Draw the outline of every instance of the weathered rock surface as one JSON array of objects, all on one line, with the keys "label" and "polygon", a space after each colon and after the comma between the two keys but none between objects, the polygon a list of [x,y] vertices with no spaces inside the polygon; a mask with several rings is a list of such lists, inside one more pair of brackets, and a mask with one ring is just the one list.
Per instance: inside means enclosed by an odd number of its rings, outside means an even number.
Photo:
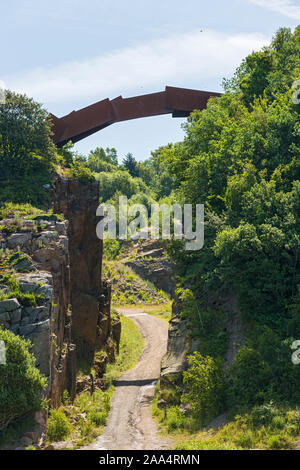
[{"label": "weathered rock surface", "polygon": [[[110,287],[105,283],[101,284],[102,244],[96,234],[96,210],[98,206],[99,196],[97,183],[85,185],[56,175],[53,188],[54,211],[65,215],[68,220],[57,222],[49,216],[48,220],[41,216],[34,221],[18,220],[18,233],[10,234],[12,230],[3,231],[0,241],[0,248],[16,251],[20,248],[28,256],[22,258],[15,266],[15,271],[21,292],[34,294],[38,305],[22,304],[14,298],[0,302],[0,324],[26,339],[30,339],[33,345],[32,350],[36,358],[38,367],[49,379],[47,397],[53,407],[59,406],[63,390],[67,389],[71,398],[74,398],[76,390],[76,361],[78,357],[92,363],[96,349],[103,349],[106,353],[107,360],[113,360],[115,353],[115,340],[119,339],[119,329],[113,330],[110,313]],[[31,439],[36,446],[34,436],[25,435],[23,443],[24,447]],[[16,227],[12,219],[6,219],[1,225]],[[9,293],[9,287],[1,284],[0,289],[1,293]]]},{"label": "weathered rock surface", "polygon": [[8,248],[13,249],[19,247],[23,247],[24,245],[28,245],[28,244],[31,240],[31,234],[29,233],[17,233],[13,234],[8,238],[7,243]]},{"label": "weathered rock surface", "polygon": [[70,265],[70,272],[72,316],[72,332],[77,351],[77,357],[86,361],[92,363],[96,349],[105,348],[110,355],[114,355],[114,349],[110,319],[110,303],[102,299],[111,297],[108,286],[101,284],[101,273],[103,244],[96,234],[96,227],[99,220],[96,216],[96,211],[99,204],[99,188],[97,182],[86,185],[79,182],[61,177],[57,177],[54,183],[54,211],[64,214],[69,221],[68,230]]},{"label": "weathered rock surface", "polygon": [[[175,285],[174,277],[175,271],[175,264],[168,258],[164,256],[160,256],[162,253],[162,249],[159,249],[144,253],[133,261],[131,260],[126,261],[126,265],[132,269],[143,279],[151,281],[157,289],[162,290],[170,295],[174,295]],[[156,256],[152,259],[152,255]],[[147,258],[149,254],[150,259]]]},{"label": "weathered rock surface", "polygon": [[161,367],[161,386],[170,381],[177,380],[185,369],[187,365],[186,356],[190,350],[191,346],[187,324],[187,322],[180,317],[181,304],[177,299],[173,302],[172,309],[172,317],[169,325],[167,351],[166,355],[163,357]]},{"label": "weathered rock surface", "polygon": [[0,301],[0,313],[6,312],[10,312],[20,309],[20,305],[17,299],[13,298],[12,299],[8,299],[6,300]]},{"label": "weathered rock surface", "polygon": [[[60,402],[61,394],[66,387],[72,397],[76,386],[76,369],[73,363],[75,361],[74,346],[71,341],[70,308],[70,277],[69,258],[67,238],[67,222],[43,221],[34,222],[20,220],[20,225],[25,232],[17,233],[1,240],[1,247],[16,250],[20,247],[28,256],[20,260],[14,267],[21,292],[36,294],[40,304],[36,306],[20,305],[17,299],[10,299],[0,302],[0,322],[4,327],[25,338],[30,340],[33,345],[32,350],[36,358],[36,363],[41,372],[50,378],[47,394],[51,404],[56,407]],[[6,294],[9,289],[5,286],[1,286]],[[10,225],[9,220],[5,220],[5,225]]]}]

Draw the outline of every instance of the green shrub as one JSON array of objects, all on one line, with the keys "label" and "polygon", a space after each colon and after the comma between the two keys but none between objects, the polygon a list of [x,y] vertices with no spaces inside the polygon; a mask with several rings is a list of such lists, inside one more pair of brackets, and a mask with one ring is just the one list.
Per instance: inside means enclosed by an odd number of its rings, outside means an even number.
[{"label": "green shrub", "polygon": [[167,428],[169,432],[171,432],[176,430],[183,429],[184,427],[185,420],[184,419],[184,414],[180,411],[179,406],[173,406],[169,408],[168,407],[167,416]]},{"label": "green shrub", "polygon": [[6,294],[0,295],[0,301],[5,299],[16,298],[24,306],[32,306],[41,305],[45,301],[44,297],[40,294],[36,294],[32,292],[25,292],[25,293],[20,290],[20,286],[18,281],[13,274],[6,274],[0,277],[0,282],[8,286],[11,290]]},{"label": "green shrub", "polygon": [[58,409],[50,409],[50,415],[47,422],[47,438],[51,441],[59,441],[65,439],[70,434],[72,429],[67,417],[62,410]]},{"label": "green shrub", "polygon": [[[112,172],[102,172],[94,175],[98,182],[99,180],[100,193],[101,199],[105,202],[117,196],[117,199],[120,195],[124,195],[129,198],[135,194],[142,192],[146,193],[150,191],[149,190],[141,179],[132,177],[127,171],[123,170],[119,170]],[[114,202],[113,200],[108,202]],[[117,201],[115,201],[117,206]]]},{"label": "green shrub", "polygon": [[255,406],[251,411],[249,418],[251,426],[257,427],[260,426],[267,426],[271,425],[271,424],[275,418],[278,418],[278,410],[275,405],[271,402],[260,406]]},{"label": "green shrub", "polygon": [[105,425],[107,418],[106,410],[102,411],[99,411],[99,409],[95,407],[89,410],[88,415],[89,420],[96,425],[99,426]]},{"label": "green shrub", "polygon": [[83,184],[87,184],[94,181],[95,179],[90,169],[86,166],[85,162],[78,161],[74,161],[66,172],[66,175],[82,183]]},{"label": "green shrub", "polygon": [[188,403],[190,406],[193,414],[199,418],[202,424],[205,423],[212,418],[217,415],[221,408],[221,394],[222,390],[221,379],[221,372],[220,365],[212,358],[208,356],[203,356],[198,352],[196,352],[187,358],[189,366],[189,369],[183,373],[183,382],[186,389],[183,396],[183,402]]},{"label": "green shrub", "polygon": [[45,387],[47,382],[35,366],[35,359],[33,354],[29,353],[30,341],[25,341],[8,330],[3,330],[0,326],[0,340],[4,342],[6,349],[6,364],[0,364],[0,430],[3,429],[14,419],[21,416],[30,411],[40,409],[42,398],[42,392]]},{"label": "green shrub", "polygon": [[[272,372],[268,364],[264,361],[259,352],[256,351],[248,347],[244,346],[238,352],[231,367],[227,370],[227,381],[226,388],[229,407],[237,408],[238,407],[242,408],[264,403],[269,396],[269,385],[272,378]],[[252,382],[250,386],[249,380]]]},{"label": "green shrub", "polygon": [[103,254],[105,258],[109,260],[113,260],[117,259],[120,253],[121,249],[120,243],[118,240],[114,239],[108,239],[108,238],[103,240]]},{"label": "green shrub", "polygon": [[273,450],[279,450],[290,449],[293,447],[294,441],[292,438],[283,434],[280,434],[276,435],[272,435],[267,441],[267,445],[268,449]]}]

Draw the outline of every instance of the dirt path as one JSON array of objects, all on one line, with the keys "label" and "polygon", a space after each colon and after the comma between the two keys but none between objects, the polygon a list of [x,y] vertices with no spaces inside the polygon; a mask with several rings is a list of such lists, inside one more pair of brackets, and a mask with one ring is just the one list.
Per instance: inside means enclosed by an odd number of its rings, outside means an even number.
[{"label": "dirt path", "polygon": [[143,310],[131,309],[119,309],[119,312],[132,319],[139,329],[145,340],[145,346],[135,367],[124,374],[116,383],[116,389],[111,404],[111,410],[103,433],[94,443],[84,448],[95,450],[122,450],[126,449],[157,450],[170,448],[170,442],[163,441],[157,431],[157,427],[151,416],[151,400],[153,396],[155,384],[160,375],[160,362],[166,351],[168,326],[165,322],[158,318],[147,314]]}]

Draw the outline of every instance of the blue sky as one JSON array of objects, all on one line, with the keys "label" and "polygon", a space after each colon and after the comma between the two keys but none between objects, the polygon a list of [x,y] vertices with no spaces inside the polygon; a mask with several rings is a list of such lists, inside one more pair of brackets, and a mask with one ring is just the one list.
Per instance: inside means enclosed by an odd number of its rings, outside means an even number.
[{"label": "blue sky", "polygon": [[[15,0],[11,2],[1,2],[0,31],[1,50],[0,79],[8,88],[25,93],[42,103],[51,112],[60,116],[107,97],[112,98],[121,95],[126,97],[163,90],[165,85],[178,86],[221,92],[222,77],[230,77],[245,55],[268,44],[276,30],[284,25],[293,29],[300,23],[300,0],[90,0]],[[76,144],[76,149],[85,154],[97,146],[116,147],[120,161],[126,153],[132,152],[138,160],[145,160],[156,147],[183,139],[181,124],[184,119],[173,119],[167,115],[115,124]]]}]

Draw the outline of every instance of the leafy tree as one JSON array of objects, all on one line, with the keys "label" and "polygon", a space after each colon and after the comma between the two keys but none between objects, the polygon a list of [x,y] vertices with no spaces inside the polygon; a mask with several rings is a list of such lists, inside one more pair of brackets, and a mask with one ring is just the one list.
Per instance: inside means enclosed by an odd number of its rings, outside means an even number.
[{"label": "leafy tree", "polygon": [[221,410],[221,394],[222,390],[220,368],[213,358],[207,356],[203,356],[198,352],[196,352],[187,358],[189,366],[188,370],[183,373],[183,382],[186,388],[186,390],[183,396],[183,401],[189,403],[194,414],[200,419],[202,424],[204,424]]},{"label": "leafy tree", "polygon": [[[272,399],[294,401],[298,396],[299,370],[292,364],[290,344],[298,333],[300,269],[300,131],[300,110],[291,100],[293,80],[300,79],[300,27],[293,32],[287,29],[279,30],[269,47],[252,54],[245,59],[232,80],[225,83],[226,91],[222,97],[211,99],[206,110],[193,112],[184,126],[185,139],[164,152],[164,161],[173,180],[172,186],[177,198],[184,203],[205,203],[205,246],[200,252],[186,253],[180,243],[173,243],[171,250],[180,261],[181,270],[180,285],[192,290],[199,305],[204,311],[201,317],[215,319],[210,307],[218,289],[223,292],[224,288],[236,296],[245,330],[246,343],[229,372],[229,406],[241,404],[249,406]],[[196,321],[201,332],[200,318],[193,316],[193,329]],[[253,390],[247,390],[250,379],[254,383]],[[200,353],[204,351],[205,342],[200,342]]]},{"label": "leafy tree", "polygon": [[300,67],[300,26],[298,26],[293,34],[289,28],[282,28],[278,31],[269,47],[265,47],[262,51],[255,52],[246,57],[234,75],[233,79],[224,81],[225,89],[233,91],[240,90],[244,101],[249,107],[256,97],[265,95],[269,99],[274,99],[278,94],[285,93],[290,90],[293,83],[299,77]]},{"label": "leafy tree", "polygon": [[58,150],[59,154],[59,155],[58,159],[62,161],[61,162],[62,167],[70,168],[73,163],[77,162],[86,163],[86,158],[78,152],[74,150],[74,146],[75,144],[71,141],[67,142],[63,147]]},{"label": "leafy tree", "polygon": [[[229,405],[234,408],[254,406],[256,404],[262,404],[266,399],[266,395],[270,389],[270,384],[272,380],[272,373],[271,369],[261,356],[260,353],[248,347],[244,346],[238,352],[231,367],[227,372],[228,379],[226,385],[228,401]],[[251,379],[251,386],[249,386],[249,382]]]},{"label": "leafy tree", "polygon": [[95,179],[92,172],[91,172],[90,168],[88,168],[85,161],[75,160],[74,160],[70,167],[65,173],[68,176],[84,184],[95,181]]},{"label": "leafy tree", "polygon": [[107,172],[116,170],[118,166],[118,161],[117,152],[115,148],[108,148],[104,149],[101,147],[97,147],[95,150],[91,151],[89,155],[87,160],[87,164],[91,171],[98,173],[103,171]]},{"label": "leafy tree", "polygon": [[122,170],[118,170],[113,172],[103,172],[94,175],[99,182],[100,190],[100,195],[101,199],[105,202],[110,199],[118,192],[122,195],[126,196],[129,198],[135,194],[141,192],[147,192],[147,188],[145,184],[141,179],[132,177],[127,171]]},{"label": "leafy tree", "polygon": [[41,106],[25,96],[6,91],[6,98],[5,103],[0,105],[0,181],[2,182],[0,190],[0,200],[10,200],[14,202],[27,202],[40,204],[45,200],[46,194],[43,185],[49,183],[51,171],[57,160],[56,149],[50,137],[51,133],[51,124],[48,118],[48,114]]},{"label": "leafy tree", "polygon": [[4,342],[6,350],[6,364],[0,364],[0,430],[5,428],[11,421],[31,411],[40,409],[41,405],[41,393],[46,385],[46,380],[39,372],[35,365],[35,359],[33,354],[29,353],[30,342],[25,341],[8,330],[4,330],[0,328],[0,340]]},{"label": "leafy tree", "polygon": [[122,163],[127,171],[129,172],[132,177],[137,177],[138,175],[138,168],[136,159],[135,159],[131,153],[128,153],[123,160]]}]

